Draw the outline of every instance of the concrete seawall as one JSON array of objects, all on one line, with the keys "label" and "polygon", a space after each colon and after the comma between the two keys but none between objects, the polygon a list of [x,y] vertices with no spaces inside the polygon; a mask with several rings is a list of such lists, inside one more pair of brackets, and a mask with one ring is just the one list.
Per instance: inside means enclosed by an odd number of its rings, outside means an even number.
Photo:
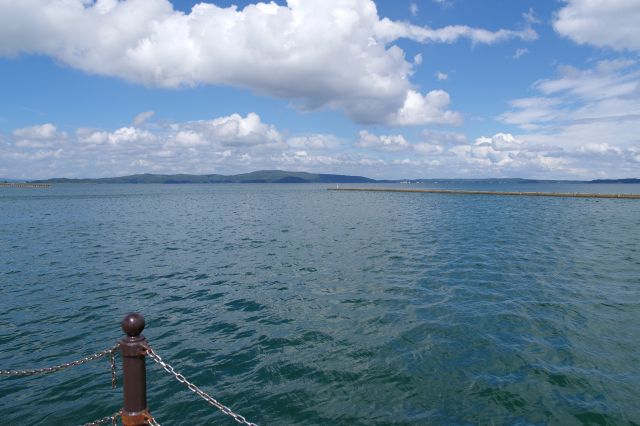
[{"label": "concrete seawall", "polygon": [[640,194],[609,194],[587,193],[566,193],[544,192],[528,192],[494,191],[462,190],[449,190],[427,189],[406,189],[384,188],[327,188],[332,191],[345,191],[368,192],[397,192],[418,193],[441,194],[466,195],[485,195],[508,196],[554,197],[590,198],[606,198],[629,199],[640,199]]},{"label": "concrete seawall", "polygon": [[28,188],[49,189],[51,186],[51,184],[41,183],[0,183],[0,187],[19,188]]}]

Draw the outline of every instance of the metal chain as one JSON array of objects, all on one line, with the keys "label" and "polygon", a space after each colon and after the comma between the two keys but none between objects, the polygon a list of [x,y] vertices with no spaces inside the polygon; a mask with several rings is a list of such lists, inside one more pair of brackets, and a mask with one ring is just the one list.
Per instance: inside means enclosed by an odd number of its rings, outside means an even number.
[{"label": "metal chain", "polygon": [[17,370],[0,370],[0,376],[28,376],[40,374],[47,374],[63,370],[72,367],[84,364],[89,362],[109,355],[110,357],[112,376],[112,386],[115,386],[115,362],[112,358],[119,346],[117,343],[115,346],[109,349],[101,351],[75,361],[70,362],[55,366],[35,369]]},{"label": "metal chain", "polygon": [[111,382],[112,390],[116,388],[117,381],[116,370],[115,355],[120,344],[116,344],[112,349],[109,354],[109,359],[111,374]]},{"label": "metal chain", "polygon": [[160,425],[156,420],[154,417],[150,416],[147,420],[148,424],[152,426],[160,426]]},{"label": "metal chain", "polygon": [[165,371],[174,376],[176,380],[183,384],[190,390],[221,411],[225,414],[233,418],[236,422],[250,426],[257,426],[255,423],[249,422],[246,418],[239,414],[235,413],[228,407],[224,405],[192,383],[187,380],[184,376],[176,372],[172,366],[164,362],[160,356],[155,353],[151,347],[145,346],[147,354],[150,358],[161,366]]},{"label": "metal chain", "polygon": [[117,419],[122,416],[121,415],[121,411],[119,411],[109,416],[107,416],[92,422],[87,423],[81,426],[94,426],[101,425],[107,423],[111,422],[110,423],[115,426],[117,423]]}]

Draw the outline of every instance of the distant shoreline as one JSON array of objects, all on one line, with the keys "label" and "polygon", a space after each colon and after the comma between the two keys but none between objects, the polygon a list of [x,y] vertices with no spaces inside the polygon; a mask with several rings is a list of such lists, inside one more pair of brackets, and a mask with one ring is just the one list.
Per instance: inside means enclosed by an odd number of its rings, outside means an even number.
[{"label": "distant shoreline", "polygon": [[519,196],[542,197],[559,197],[582,198],[605,198],[628,199],[640,199],[640,194],[614,194],[592,193],[565,193],[543,192],[528,192],[506,191],[486,191],[464,190],[448,190],[426,189],[407,189],[385,188],[327,188],[331,191],[375,192],[393,192],[416,193],[442,194],[461,195],[483,195],[506,196]]},{"label": "distant shoreline", "polygon": [[35,183],[13,182],[0,182],[0,187],[19,188],[30,188],[47,189],[51,188],[52,185],[48,183]]},{"label": "distant shoreline", "polygon": [[401,184],[444,183],[467,183],[471,182],[523,184],[536,183],[559,183],[602,184],[606,183],[623,184],[631,183],[640,184],[640,179],[636,178],[584,180],[566,180],[507,178],[461,179],[432,178],[426,179],[374,179],[361,176],[300,172],[277,170],[263,170],[233,175],[209,174],[204,175],[184,174],[139,174],[116,177],[94,178],[56,178],[27,181],[35,184],[46,183],[51,184],[74,183],[108,183],[115,184],[119,183],[138,184],[148,183],[159,184],[178,184],[251,183],[339,183],[397,183]]}]

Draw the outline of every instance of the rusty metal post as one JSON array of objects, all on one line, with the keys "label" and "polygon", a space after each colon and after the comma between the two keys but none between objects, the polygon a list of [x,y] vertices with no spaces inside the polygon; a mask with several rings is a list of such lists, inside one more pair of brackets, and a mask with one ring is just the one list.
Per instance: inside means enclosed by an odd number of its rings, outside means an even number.
[{"label": "rusty metal post", "polygon": [[146,325],[143,316],[138,313],[130,313],[123,318],[122,323],[122,330],[128,335],[121,339],[120,344],[123,366],[123,383],[124,403],[122,413],[122,422],[124,426],[134,426],[149,425],[148,420],[150,416],[147,405],[146,394],[146,378],[145,351],[146,339],[141,333]]}]

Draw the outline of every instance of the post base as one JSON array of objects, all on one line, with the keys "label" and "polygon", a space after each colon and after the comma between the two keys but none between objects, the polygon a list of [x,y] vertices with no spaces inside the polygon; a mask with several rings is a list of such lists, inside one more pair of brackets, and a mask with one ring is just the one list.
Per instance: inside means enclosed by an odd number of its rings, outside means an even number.
[{"label": "post base", "polygon": [[124,426],[141,426],[150,424],[149,420],[152,418],[148,410],[144,410],[140,412],[131,413],[127,413],[123,412],[121,416],[121,419]]}]

